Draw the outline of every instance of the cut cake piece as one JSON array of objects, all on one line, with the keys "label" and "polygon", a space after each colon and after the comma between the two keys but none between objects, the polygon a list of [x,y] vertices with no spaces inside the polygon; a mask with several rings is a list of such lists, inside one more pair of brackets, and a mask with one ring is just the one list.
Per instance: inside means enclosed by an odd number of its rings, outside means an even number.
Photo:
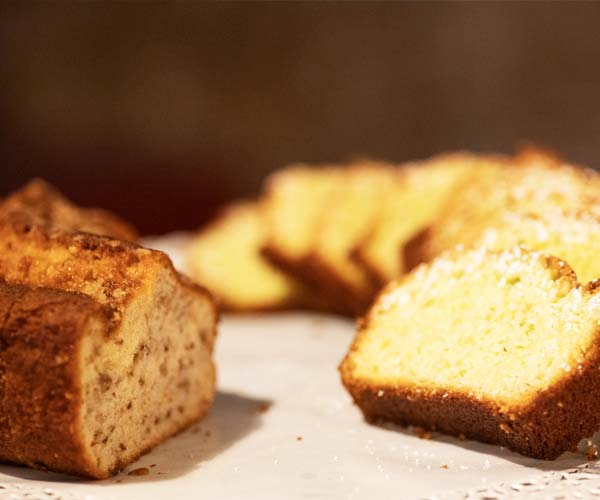
[{"label": "cut cake piece", "polygon": [[582,283],[586,283],[600,277],[600,216],[599,207],[578,210],[550,209],[542,213],[505,212],[499,216],[497,221],[484,229],[480,237],[473,243],[473,247],[483,246],[490,250],[499,251],[519,245],[556,256],[568,262]]},{"label": "cut cake piece", "polygon": [[269,263],[262,254],[261,250],[265,241],[266,227],[260,203],[252,201],[234,203],[228,206],[214,222],[199,232],[194,238],[187,251],[187,268],[191,276],[211,290],[217,297],[223,309],[237,312],[289,309],[308,305],[308,293],[297,281]]},{"label": "cut cake piece", "polygon": [[486,227],[496,224],[505,211],[541,214],[548,210],[563,209],[578,209],[600,204],[600,175],[593,171],[562,163],[547,154],[529,150],[515,158],[514,166],[500,169],[494,175],[487,175],[468,183],[459,191],[440,217],[421,233],[415,236],[405,248],[405,258],[409,269],[423,262],[427,262],[443,252],[459,245],[470,247],[479,239]]},{"label": "cut cake piece", "polygon": [[360,161],[348,166],[330,195],[319,218],[308,261],[309,271],[315,280],[320,283],[323,291],[329,296],[336,299],[340,308],[349,311],[352,315],[364,313],[378,289],[378,285],[367,270],[357,262],[353,256],[357,246],[366,238],[380,214],[381,202],[401,179],[396,168],[388,164],[368,161]]},{"label": "cut cake piece", "polygon": [[6,282],[0,288],[0,362],[2,405],[0,416],[0,459],[93,478],[105,478],[118,471],[154,446],[188,426],[207,412],[215,395],[215,372],[212,356],[217,317],[216,309],[208,292],[176,272],[165,254],[122,241],[85,233],[69,232],[38,220],[23,212],[15,212],[0,219],[0,278]]},{"label": "cut cake piece", "polygon": [[600,426],[600,416],[596,404],[600,395],[600,281],[594,281],[583,288],[566,262],[552,256],[515,247],[498,254],[481,249],[464,252],[450,252],[415,270],[398,283],[391,284],[380,296],[361,325],[349,352],[340,367],[343,382],[369,421],[385,420],[404,425],[413,425],[500,445],[534,458],[553,459],[576,446],[580,439],[591,436]]},{"label": "cut cake piece", "polygon": [[355,258],[372,273],[380,286],[402,275],[406,270],[403,255],[404,245],[413,237],[433,222],[448,204],[455,194],[456,190],[477,176],[489,175],[488,171],[505,167],[508,160],[500,156],[480,155],[463,152],[457,152],[434,157],[430,159],[411,163],[401,166],[401,181],[394,184],[392,189],[380,199],[381,209],[368,236],[355,251]]},{"label": "cut cake piece", "polygon": [[131,225],[109,211],[95,208],[82,208],[73,204],[47,182],[41,179],[34,179],[19,190],[0,201],[0,217],[16,211],[26,213],[35,220],[44,221],[69,231],[79,231],[108,236],[127,241],[135,241],[138,237],[137,232]]},{"label": "cut cake piece", "polygon": [[273,174],[267,179],[263,197],[263,203],[267,232],[263,253],[273,264],[297,277],[305,283],[319,288],[319,283],[306,271],[318,228],[318,222],[327,203],[343,175],[343,168],[325,165],[312,167],[300,164],[285,168]]}]

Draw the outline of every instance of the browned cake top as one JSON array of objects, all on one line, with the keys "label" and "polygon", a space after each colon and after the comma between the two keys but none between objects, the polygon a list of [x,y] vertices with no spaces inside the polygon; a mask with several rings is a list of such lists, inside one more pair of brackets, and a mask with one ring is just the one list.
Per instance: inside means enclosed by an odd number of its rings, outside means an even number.
[{"label": "browned cake top", "polygon": [[24,212],[15,212],[0,218],[0,276],[8,282],[52,288],[83,293],[114,309],[117,317],[135,291],[147,284],[160,272],[173,273],[183,285],[208,296],[207,291],[183,278],[175,271],[170,260],[164,253],[144,248],[132,243],[87,233],[70,232],[38,219]]},{"label": "browned cake top", "polygon": [[82,208],[74,205],[52,186],[48,183],[40,179],[34,179],[19,190],[13,193],[0,202],[0,218],[15,212],[25,212],[36,220],[47,222],[70,231],[78,231],[109,236],[122,240],[135,241],[138,237],[136,230],[129,224],[109,211],[92,208]]}]

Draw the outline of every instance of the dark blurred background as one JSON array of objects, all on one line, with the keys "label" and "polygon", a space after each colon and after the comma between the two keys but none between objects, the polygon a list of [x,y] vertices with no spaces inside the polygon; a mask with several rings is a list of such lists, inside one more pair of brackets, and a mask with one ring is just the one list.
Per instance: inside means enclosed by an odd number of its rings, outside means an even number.
[{"label": "dark blurred background", "polygon": [[108,207],[131,219],[145,234],[199,226],[227,199],[255,194],[265,174],[289,162],[341,160],[361,154],[399,162],[457,148],[511,152],[520,141],[533,141],[550,147],[574,161],[600,167],[600,3],[329,3],[189,3],[177,4],[49,3],[3,3],[0,9],[0,193],[7,193],[33,176],[47,177],[78,203]]}]

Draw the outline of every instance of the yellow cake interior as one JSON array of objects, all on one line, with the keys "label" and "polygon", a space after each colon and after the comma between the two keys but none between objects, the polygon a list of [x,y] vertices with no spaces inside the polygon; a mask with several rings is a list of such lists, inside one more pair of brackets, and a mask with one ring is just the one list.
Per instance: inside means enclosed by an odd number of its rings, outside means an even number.
[{"label": "yellow cake interior", "polygon": [[241,310],[266,309],[289,305],[302,294],[299,285],[291,278],[268,263],[261,254],[261,249],[264,243],[266,227],[260,205],[255,202],[239,202],[229,207],[221,218],[196,236],[188,251],[188,269],[193,278],[207,287],[217,296],[226,308]]},{"label": "yellow cake interior", "polygon": [[80,356],[82,371],[82,407],[80,415],[84,443],[89,451],[89,459],[98,470],[115,470],[134,459],[149,446],[162,441],[207,412],[214,397],[215,370],[211,360],[214,315],[203,301],[191,300],[190,293],[175,282],[173,273],[164,271],[132,301],[124,312],[121,326],[107,340],[105,331],[85,337]]},{"label": "yellow cake interior", "polygon": [[298,261],[306,258],[312,249],[318,222],[323,210],[340,180],[343,170],[331,167],[313,168],[299,165],[287,168],[275,174],[268,180],[264,200],[265,217],[268,230],[266,244],[279,255],[291,261]]},{"label": "yellow cake interior", "polygon": [[567,211],[559,210],[549,210],[541,214],[507,212],[503,214],[500,221],[496,224],[485,229],[475,246],[484,246],[492,250],[501,250],[517,245],[521,245],[557,256],[569,263],[583,284],[600,277],[600,219],[598,215],[590,211]]},{"label": "yellow cake interior", "polygon": [[390,285],[374,306],[350,353],[341,368],[353,379],[381,388],[406,387],[432,394],[456,393],[512,407],[528,404],[537,394],[582,365],[592,341],[596,338],[600,311],[600,300],[581,289],[567,264],[557,259],[518,248],[493,254],[482,249],[442,256],[428,265],[419,267],[398,285]]}]

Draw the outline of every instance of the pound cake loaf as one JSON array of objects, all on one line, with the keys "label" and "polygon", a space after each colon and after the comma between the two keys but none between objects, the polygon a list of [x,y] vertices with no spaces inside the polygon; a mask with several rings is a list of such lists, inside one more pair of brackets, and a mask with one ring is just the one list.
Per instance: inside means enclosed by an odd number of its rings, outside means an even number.
[{"label": "pound cake loaf", "polygon": [[405,257],[408,267],[412,268],[422,262],[427,262],[443,252],[459,245],[470,247],[479,239],[486,227],[496,224],[500,215],[507,211],[518,211],[528,213],[541,213],[559,208],[568,209],[578,209],[593,205],[598,205],[600,201],[600,175],[593,171],[562,163],[547,154],[529,151],[515,158],[513,167],[498,170],[495,174],[483,176],[466,185],[456,193],[454,199],[438,218],[426,229],[412,240],[405,248]]},{"label": "pound cake loaf", "polygon": [[399,282],[392,284],[381,294],[363,322],[349,352],[340,367],[343,382],[369,421],[385,420],[404,425],[412,425],[505,446],[522,454],[536,458],[553,459],[576,446],[581,439],[592,435],[600,425],[597,403],[600,393],[600,281],[581,286],[567,263],[555,257],[515,247],[497,254],[483,249],[448,253],[416,269]]},{"label": "pound cake loaf", "polygon": [[242,201],[229,205],[213,223],[203,229],[196,235],[187,252],[187,268],[191,276],[198,282],[208,287],[216,296],[224,310],[241,312],[277,310],[303,307],[309,305],[309,294],[296,280],[272,265],[262,255],[261,250],[265,241],[266,227],[260,203],[252,201]]},{"label": "pound cake loaf", "polygon": [[393,188],[380,198],[380,212],[373,222],[371,229],[367,237],[359,244],[354,253],[356,260],[372,273],[380,287],[402,275],[406,270],[403,255],[403,249],[407,242],[438,218],[455,194],[456,190],[474,178],[489,175],[489,172],[506,166],[508,159],[500,156],[480,155],[463,152],[435,156],[430,159],[403,165],[400,171],[400,181],[393,184]]},{"label": "pound cake loaf", "polygon": [[0,218],[0,279],[4,281],[0,288],[0,384],[1,389],[0,436],[0,459],[93,478],[105,478],[118,471],[157,444],[193,423],[208,411],[215,394],[215,371],[212,358],[217,316],[213,301],[206,291],[176,272],[165,254],[119,240],[86,233],[70,232],[39,220],[24,212],[15,212]]},{"label": "pound cake loaf", "polygon": [[139,237],[136,230],[129,224],[110,212],[102,209],[88,208],[79,207],[73,204],[48,183],[40,179],[34,179],[22,188],[0,201],[0,217],[13,212],[24,212],[33,218],[50,223],[69,231],[79,231],[108,236],[123,240],[134,241]]}]

